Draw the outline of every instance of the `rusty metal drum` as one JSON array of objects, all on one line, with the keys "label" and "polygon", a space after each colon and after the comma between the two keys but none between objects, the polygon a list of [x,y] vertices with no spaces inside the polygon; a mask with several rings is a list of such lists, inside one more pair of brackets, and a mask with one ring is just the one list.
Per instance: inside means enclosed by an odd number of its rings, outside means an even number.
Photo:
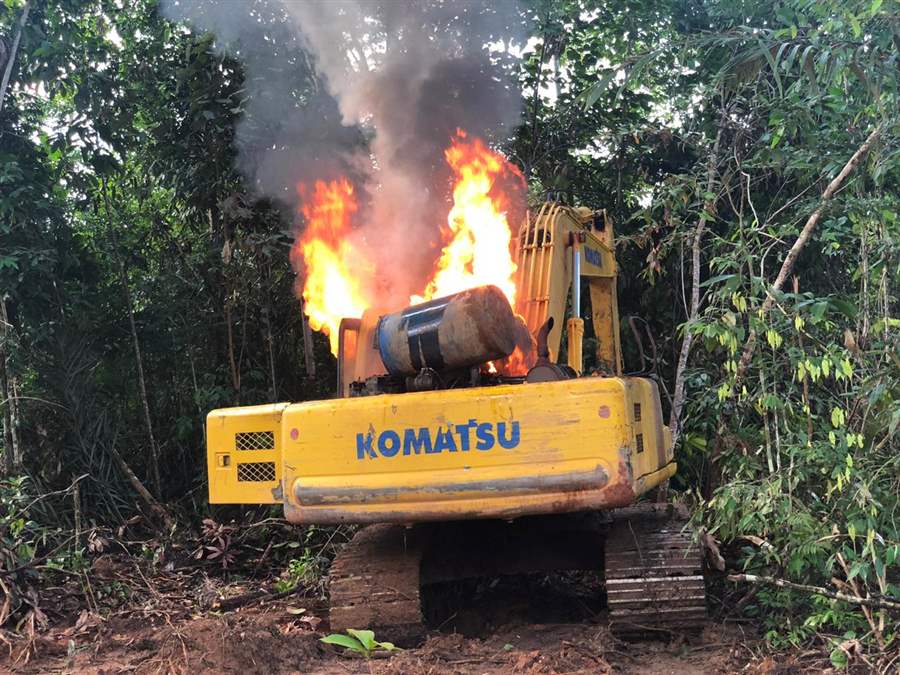
[{"label": "rusty metal drum", "polygon": [[376,343],[383,362],[389,373],[396,376],[413,375],[426,368],[441,372],[464,369],[508,356],[515,349],[517,322],[509,303],[503,293],[494,285],[475,288],[407,308],[401,311],[381,317],[376,332]]}]

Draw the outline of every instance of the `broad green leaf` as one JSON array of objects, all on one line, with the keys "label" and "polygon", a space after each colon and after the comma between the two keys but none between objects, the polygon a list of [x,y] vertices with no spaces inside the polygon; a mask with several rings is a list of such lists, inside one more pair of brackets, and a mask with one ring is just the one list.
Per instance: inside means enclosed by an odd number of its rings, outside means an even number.
[{"label": "broad green leaf", "polygon": [[347,633],[357,639],[366,649],[370,651],[376,647],[377,645],[373,631],[364,629],[347,629]]},{"label": "broad green leaf", "polygon": [[349,635],[336,634],[333,634],[320,638],[321,642],[347,648],[362,654],[367,654],[369,650],[357,639]]},{"label": "broad green leaf", "polygon": [[597,82],[590,87],[584,96],[584,108],[587,109],[593,106],[596,102],[606,91],[610,83],[616,75],[616,69],[606,69],[601,75]]},{"label": "broad green leaf", "polygon": [[831,422],[834,428],[840,428],[844,423],[845,419],[843,410],[838,407],[834,407],[831,412]]}]

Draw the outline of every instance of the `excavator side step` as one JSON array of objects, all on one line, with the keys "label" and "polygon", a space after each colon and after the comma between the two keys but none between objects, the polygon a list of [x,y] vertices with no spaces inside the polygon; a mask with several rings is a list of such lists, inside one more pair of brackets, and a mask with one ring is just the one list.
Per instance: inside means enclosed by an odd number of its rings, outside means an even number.
[{"label": "excavator side step", "polygon": [[706,596],[701,552],[690,531],[685,529],[687,518],[681,513],[671,511],[637,512],[614,522],[606,542],[606,586],[611,628],[620,633],[639,633],[677,628],[680,632],[701,628],[706,619]]},{"label": "excavator side step", "polygon": [[349,628],[374,630],[377,636],[403,646],[415,644],[424,637],[425,627],[420,598],[420,571],[425,535],[422,530],[391,524],[376,524],[361,529],[336,557],[330,569],[330,625],[332,631],[342,632]]}]

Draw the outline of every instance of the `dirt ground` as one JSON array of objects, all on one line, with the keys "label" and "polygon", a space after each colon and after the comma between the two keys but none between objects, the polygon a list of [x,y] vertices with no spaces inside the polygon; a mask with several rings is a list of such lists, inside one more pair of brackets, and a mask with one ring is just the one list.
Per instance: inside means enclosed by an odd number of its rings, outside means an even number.
[{"label": "dirt ground", "polygon": [[[535,588],[532,580],[517,580],[472,590],[450,617],[432,630],[423,645],[366,660],[319,641],[328,632],[326,602],[319,591],[280,597],[253,597],[271,584],[258,581],[226,584],[201,572],[148,574],[132,563],[120,561],[107,570],[95,569],[88,579],[96,611],[87,610],[65,584],[49,594],[42,607],[49,625],[29,637],[3,638],[8,643],[0,661],[0,671],[15,673],[242,673],[408,673],[412,674],[441,673],[623,673],[648,674],[822,672],[828,661],[788,655],[765,655],[751,626],[710,621],[702,633],[626,642],[611,635],[594,600],[548,587]],[[124,598],[112,607],[116,591]]]},{"label": "dirt ground", "polygon": [[504,626],[480,639],[436,632],[420,647],[365,661],[319,641],[324,632],[313,629],[315,613],[294,613],[304,608],[286,601],[273,601],[240,608],[232,612],[195,614],[175,620],[151,610],[142,617],[138,611],[101,621],[84,616],[79,627],[62,628],[36,639],[27,654],[20,645],[6,666],[16,673],[238,673],[639,673],[648,675],[747,672],[774,672],[773,664],[755,663],[740,631],[711,625],[700,635],[687,640],[626,643],[615,640],[603,626],[588,624],[525,624]]}]

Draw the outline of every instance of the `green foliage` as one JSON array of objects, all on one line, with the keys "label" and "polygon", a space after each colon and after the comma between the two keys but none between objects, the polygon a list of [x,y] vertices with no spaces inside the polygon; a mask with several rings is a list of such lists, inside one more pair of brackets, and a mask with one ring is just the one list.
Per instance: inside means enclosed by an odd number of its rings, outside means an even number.
[{"label": "green foliage", "polygon": [[3,601],[0,605],[0,627],[17,628],[32,620],[38,627],[46,624],[46,617],[40,606],[40,598],[37,589],[42,578],[40,567],[50,573],[57,570],[70,574],[82,572],[86,568],[85,551],[73,539],[70,532],[54,518],[54,511],[47,507],[48,498],[55,495],[39,495],[32,481],[26,476],[0,478],[0,565]]},{"label": "green foliage", "polygon": [[[528,0],[521,17],[530,35],[516,73],[523,90],[523,123],[502,144],[528,177],[533,202],[551,192],[575,203],[608,208],[619,238],[621,315],[645,318],[659,357],[653,371],[670,391],[682,337],[694,335],[674,488],[698,495],[700,520],[727,545],[729,566],[864,595],[897,597],[900,392],[897,289],[900,278],[897,2],[893,0],[661,3]],[[22,508],[43,492],[63,489],[84,472],[80,504],[86,519],[118,525],[135,515],[135,493],[112,458],[116,450],[145,482],[152,476],[135,353],[139,347],[162,476],[160,497],[198,521],[210,513],[204,497],[204,416],[219,406],[329,397],[336,367],[322,335],[314,336],[315,379],[303,363],[304,340],[289,259],[292,206],[261,197],[238,170],[237,125],[267,148],[286,132],[254,107],[258,84],[246,77],[245,64],[279,51],[278,67],[270,72],[297,108],[312,113],[323,87],[277,2],[256,1],[260,38],[241,46],[241,61],[225,54],[212,36],[165,21],[152,0],[118,4],[102,0],[33,3],[0,117],[0,289],[11,318],[3,343],[19,396],[24,467],[34,481],[0,483],[0,532],[7,570],[53,550],[71,519],[71,499],[45,518]],[[836,666],[855,653],[846,643],[896,645],[896,623],[869,620],[858,606],[767,587],[745,609],[764,622],[774,645],[797,644],[817,635],[843,636],[832,647]],[[874,127],[881,125],[883,137],[822,212],[809,243],[769,312],[760,314],[778,268],[826,187]],[[307,541],[302,555],[288,564],[280,590],[316,582],[323,566]],[[685,323],[692,268],[690,251],[701,222],[700,319]],[[208,525],[200,558],[227,565],[230,532]],[[24,3],[0,3],[0,33],[12,35]],[[742,350],[752,330],[760,339],[740,383],[735,380]],[[62,547],[45,564],[78,566],[81,551]],[[630,345],[625,360],[633,367],[638,349]],[[371,651],[362,638],[338,636]],[[213,513],[219,523],[234,513]]]},{"label": "green foliage", "polygon": [[331,634],[319,639],[323,643],[336,645],[360,654],[366,658],[370,658],[373,652],[379,651],[390,652],[398,650],[396,646],[389,642],[380,642],[375,640],[374,632],[370,630],[347,629],[346,634]]},{"label": "green foliage", "polygon": [[[75,476],[89,471],[96,479],[83,485],[84,508],[100,522],[121,523],[134,513],[136,496],[110,456],[115,447],[141,479],[151,475],[129,314],[133,312],[160,463],[164,468],[161,499],[188,498],[186,511],[202,517],[208,508],[203,499],[203,420],[208,409],[244,402],[320,397],[330,390],[334,363],[321,336],[315,336],[319,380],[309,381],[303,362],[301,322],[292,289],[294,277],[288,260],[292,214],[281,206],[255,197],[237,173],[233,131],[243,115],[242,66],[215,49],[210,36],[174,27],[160,16],[154,2],[130,3],[127,8],[113,8],[104,0],[80,0],[61,3],[33,3],[0,121],[0,287],[10,314],[9,368],[20,390],[20,426],[27,467],[47,489],[61,488]],[[308,71],[300,68],[292,84],[301,98],[309,89]],[[19,10],[0,9],[0,27],[13,26]]]},{"label": "green foliage", "polygon": [[287,567],[275,585],[276,593],[288,592],[300,586],[314,586],[322,577],[329,561],[309,548],[305,548],[300,558],[291,559],[288,563]]},{"label": "green foliage", "polygon": [[[706,163],[660,184],[651,212],[672,225],[662,250],[676,251],[699,218],[710,228],[703,252],[709,271],[701,284],[705,303],[700,321],[685,327],[701,341],[693,372],[688,375],[689,388],[681,464],[701,477],[701,518],[722,540],[736,543],[734,563],[744,570],[832,588],[854,595],[900,597],[891,568],[898,556],[898,440],[894,423],[900,390],[897,336],[874,328],[888,325],[896,312],[897,263],[898,151],[894,113],[897,106],[896,50],[888,13],[879,3],[793,2],[746,7],[727,4],[705,8],[716,31],[688,31],[677,47],[682,55],[700,55],[716,89],[708,100],[723,116],[705,129],[707,141],[720,132],[729,150],[715,158],[715,192],[705,192]],[[773,644],[798,644],[821,632],[852,633],[883,648],[897,639],[897,624],[868,618],[858,606],[782,589],[762,589],[747,610],[764,620]],[[884,123],[887,135],[852,177],[838,204],[825,210],[813,238],[794,268],[798,288],[789,281],[775,296],[775,309],[763,315],[760,311],[775,273],[803,223],[819,204],[819,196],[874,126]],[[739,358],[751,329],[761,337],[740,385],[735,387]],[[725,416],[730,424],[724,437],[713,422]],[[846,652],[838,650],[832,657],[846,661]],[[711,218],[703,204],[715,204]]]},{"label": "green foliage", "polygon": [[27,492],[27,477],[14,477],[0,481],[0,544],[3,550],[3,569],[10,570],[27,565],[35,556],[35,546],[43,534],[41,526],[29,518],[28,506],[34,497]]}]

